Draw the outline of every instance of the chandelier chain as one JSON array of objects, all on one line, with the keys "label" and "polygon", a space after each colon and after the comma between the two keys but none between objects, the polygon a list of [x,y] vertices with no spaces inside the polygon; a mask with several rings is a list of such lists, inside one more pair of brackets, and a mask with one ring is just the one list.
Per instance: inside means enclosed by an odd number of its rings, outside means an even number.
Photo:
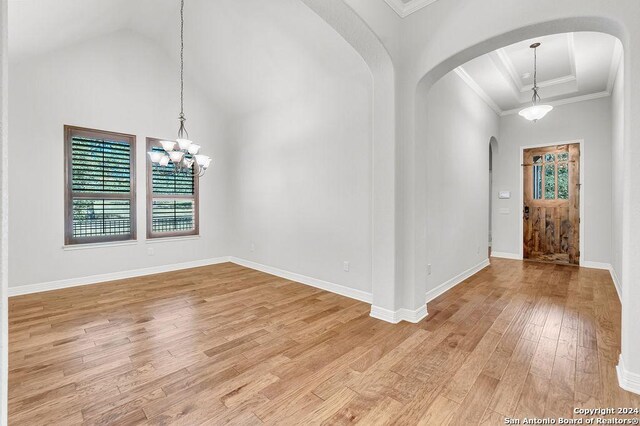
[{"label": "chandelier chain", "polygon": [[180,37],[181,41],[180,46],[180,90],[181,106],[180,117],[184,119],[184,0],[181,0],[181,5],[180,18],[181,24]]},{"label": "chandelier chain", "polygon": [[533,90],[533,94],[532,101],[535,106],[540,98],[540,97],[538,93],[537,80],[537,47],[534,47],[534,77]]}]

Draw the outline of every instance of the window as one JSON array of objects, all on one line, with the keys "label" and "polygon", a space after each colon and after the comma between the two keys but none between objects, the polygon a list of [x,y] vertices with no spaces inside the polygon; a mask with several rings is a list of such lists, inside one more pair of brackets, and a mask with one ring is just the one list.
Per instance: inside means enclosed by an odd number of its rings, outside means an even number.
[{"label": "window", "polygon": [[135,136],[69,126],[65,126],[65,245],[127,240],[136,240],[135,195]]},{"label": "window", "polygon": [[[177,236],[198,235],[199,231],[198,214],[198,177],[181,174],[176,175],[172,173],[172,165],[164,167],[152,163],[147,155],[147,238],[173,237]],[[159,139],[147,138],[147,151],[163,151]]]},{"label": "window", "polygon": [[569,200],[569,169],[568,165],[569,159],[569,152],[560,152],[556,154],[548,153],[543,155],[537,155],[533,157],[533,198],[539,200],[543,199],[548,200]]}]

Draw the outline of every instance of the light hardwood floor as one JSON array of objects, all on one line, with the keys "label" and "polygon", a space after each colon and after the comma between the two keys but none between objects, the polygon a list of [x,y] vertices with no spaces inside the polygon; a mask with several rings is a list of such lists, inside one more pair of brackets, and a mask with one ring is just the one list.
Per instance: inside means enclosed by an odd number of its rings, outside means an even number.
[{"label": "light hardwood floor", "polygon": [[620,346],[620,305],[607,271],[494,259],[492,265],[429,304],[429,317],[418,324],[390,324],[370,318],[368,304],[231,264],[11,298],[10,311],[9,411],[11,425],[132,424],[261,424],[347,424],[503,424],[503,416],[572,416],[573,407],[640,406],[640,398],[618,388],[615,370]]}]

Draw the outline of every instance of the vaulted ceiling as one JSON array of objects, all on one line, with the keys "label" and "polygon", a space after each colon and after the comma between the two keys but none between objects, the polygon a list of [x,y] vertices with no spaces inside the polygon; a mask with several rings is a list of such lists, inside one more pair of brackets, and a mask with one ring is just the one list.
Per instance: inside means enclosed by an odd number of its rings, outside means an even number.
[{"label": "vaulted ceiling", "polygon": [[[289,99],[312,85],[316,85],[323,75],[361,76],[370,80],[370,74],[363,60],[344,39],[299,0],[188,0],[185,7],[185,64],[188,84],[195,84],[230,114],[241,114]],[[118,31],[131,31],[160,46],[169,55],[167,66],[175,69],[178,79],[179,30],[179,0],[9,0],[9,47],[10,61],[20,61]]]},{"label": "vaulted ceiling", "polygon": [[[189,79],[231,114],[240,114],[289,99],[311,85],[317,84],[318,74],[357,75],[364,79],[370,78],[364,62],[348,43],[299,0],[188,0],[186,11],[186,72]],[[561,103],[609,95],[622,51],[619,40],[601,33],[580,32],[554,35],[523,41],[479,57],[455,70],[499,115],[516,111],[528,103],[531,97],[533,57],[529,45],[536,40],[542,43],[538,51],[538,82],[544,102]],[[9,44],[10,60],[19,61],[111,33],[124,30],[135,32],[157,44],[166,51],[170,59],[167,66],[178,68],[179,0],[9,0]],[[385,0],[399,15],[405,16],[430,4],[437,0]]]},{"label": "vaulted ceiling", "polygon": [[610,95],[622,54],[622,47],[617,39],[607,34],[590,32],[577,32],[552,35],[524,41],[502,48],[474,59],[455,70],[466,83],[473,89],[499,114],[509,114],[517,111],[531,102],[533,82],[533,51],[529,46],[536,41],[542,43],[538,50],[538,79],[539,93],[545,103],[560,104],[607,96]]}]

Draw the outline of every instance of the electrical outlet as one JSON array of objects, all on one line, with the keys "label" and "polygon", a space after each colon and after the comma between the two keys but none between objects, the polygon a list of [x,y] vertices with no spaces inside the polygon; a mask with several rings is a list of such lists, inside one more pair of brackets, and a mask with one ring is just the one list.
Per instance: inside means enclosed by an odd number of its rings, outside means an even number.
[{"label": "electrical outlet", "polygon": [[147,251],[148,256],[154,256],[155,252],[153,247],[149,247],[148,246]]},{"label": "electrical outlet", "polygon": [[255,243],[251,242],[250,246],[250,250],[251,252],[255,252]]},{"label": "electrical outlet", "polygon": [[433,265],[429,264],[427,266],[427,275],[431,275],[432,270],[432,266]]},{"label": "electrical outlet", "polygon": [[345,272],[349,272],[350,268],[350,262],[348,261],[344,261],[343,264],[343,269]]}]

